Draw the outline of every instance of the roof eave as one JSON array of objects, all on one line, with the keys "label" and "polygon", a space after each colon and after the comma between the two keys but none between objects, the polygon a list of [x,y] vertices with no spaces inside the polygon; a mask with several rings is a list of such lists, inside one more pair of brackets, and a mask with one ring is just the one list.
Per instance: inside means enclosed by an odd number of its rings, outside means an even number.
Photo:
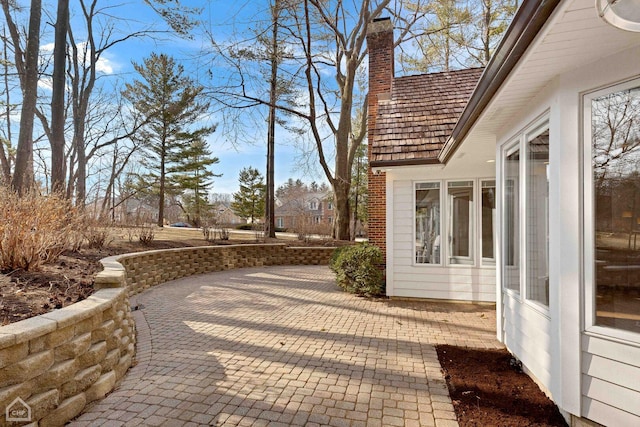
[{"label": "roof eave", "polygon": [[417,159],[393,160],[386,160],[370,161],[370,168],[380,168],[400,166],[405,166],[428,165],[438,165],[442,163],[436,158],[421,158]]},{"label": "roof eave", "polygon": [[446,164],[468,134],[500,88],[545,24],[557,6],[563,0],[525,0],[520,7],[502,40],[480,78],[477,85],[446,143],[440,152],[438,159],[440,163]]}]

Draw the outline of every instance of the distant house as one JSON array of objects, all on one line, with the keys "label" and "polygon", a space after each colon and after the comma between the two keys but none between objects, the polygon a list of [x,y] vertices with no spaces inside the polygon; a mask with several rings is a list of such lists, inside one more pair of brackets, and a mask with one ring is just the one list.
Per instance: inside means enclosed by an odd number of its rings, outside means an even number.
[{"label": "distant house", "polygon": [[236,225],[246,223],[243,219],[237,216],[230,206],[230,202],[222,201],[217,201],[212,204],[211,209],[216,220],[216,223],[220,225]]},{"label": "distant house", "polygon": [[[640,426],[640,219],[640,33],[621,29],[604,21],[599,15],[624,28],[640,31],[637,1],[524,0],[487,68],[425,76],[394,78],[392,24],[383,20],[373,23],[368,38],[370,62],[369,152],[369,239],[386,251],[387,295],[460,300],[496,301],[498,337],[523,364],[525,370],[549,394],[572,425]],[[626,11],[628,19],[612,16]]]},{"label": "distant house", "polygon": [[310,191],[302,190],[293,194],[277,198],[275,205],[275,216],[276,228],[285,229],[289,231],[296,232],[313,228],[318,232],[323,232],[330,231],[334,220],[334,211],[331,193],[322,191]]}]

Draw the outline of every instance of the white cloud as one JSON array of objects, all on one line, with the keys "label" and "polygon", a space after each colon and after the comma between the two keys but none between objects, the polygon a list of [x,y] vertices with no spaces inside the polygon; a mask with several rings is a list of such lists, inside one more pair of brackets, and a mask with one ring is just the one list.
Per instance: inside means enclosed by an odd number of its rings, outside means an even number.
[{"label": "white cloud", "polygon": [[102,57],[98,60],[98,61],[96,65],[96,71],[99,72],[106,74],[113,74],[114,72],[114,64],[109,59]]}]

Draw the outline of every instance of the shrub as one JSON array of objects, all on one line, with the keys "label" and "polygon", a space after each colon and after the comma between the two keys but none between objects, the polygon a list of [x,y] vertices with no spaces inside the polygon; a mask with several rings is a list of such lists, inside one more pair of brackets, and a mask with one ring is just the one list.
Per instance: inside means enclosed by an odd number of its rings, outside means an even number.
[{"label": "shrub", "polygon": [[69,249],[78,239],[77,233],[81,230],[79,215],[67,200],[54,195],[42,195],[32,191],[20,197],[9,189],[0,186],[0,271],[9,271],[18,269],[29,270],[37,270],[43,263],[53,261],[65,250]]},{"label": "shrub", "polygon": [[366,296],[378,296],[384,293],[383,271],[379,268],[383,260],[380,248],[365,243],[352,246],[344,246],[336,249],[333,254],[330,261],[330,266],[337,276],[337,282],[340,287],[348,292]]},{"label": "shrub", "polygon": [[113,238],[110,235],[109,228],[101,225],[95,221],[87,221],[84,230],[83,234],[89,248],[97,249],[101,249],[109,245]]},{"label": "shrub", "polygon": [[154,239],[155,237],[154,229],[152,227],[148,227],[142,226],[138,232],[138,238],[140,242],[141,243],[146,246],[149,246]]}]

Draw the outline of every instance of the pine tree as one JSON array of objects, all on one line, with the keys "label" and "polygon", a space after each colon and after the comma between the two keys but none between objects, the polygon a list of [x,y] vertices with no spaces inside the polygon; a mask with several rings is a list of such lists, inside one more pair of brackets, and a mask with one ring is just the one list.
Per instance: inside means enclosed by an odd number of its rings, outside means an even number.
[{"label": "pine tree", "polygon": [[183,75],[184,69],[181,65],[177,65],[174,59],[164,54],[153,54],[140,64],[134,63],[134,67],[140,75],[141,79],[127,85],[123,95],[132,103],[133,108],[147,119],[148,123],[136,136],[136,140],[144,147],[145,155],[141,163],[146,170],[144,174],[138,174],[140,188],[159,195],[158,216],[158,226],[163,226],[164,218],[165,195],[170,192],[177,193],[176,189],[167,178],[181,157],[180,152],[188,150],[195,138],[202,138],[214,131],[214,127],[201,127],[194,129],[191,125],[207,112],[209,104],[200,100],[204,88],[188,77]]},{"label": "pine tree", "polygon": [[171,180],[175,187],[179,188],[183,191],[181,196],[182,202],[182,208],[190,222],[197,226],[201,226],[201,219],[207,215],[210,206],[207,195],[213,183],[212,178],[221,176],[221,174],[215,174],[207,167],[219,163],[219,159],[212,156],[212,152],[208,148],[206,142],[200,138],[196,138],[191,142],[190,146],[185,149],[171,158],[177,165],[169,170],[172,174]]},{"label": "pine tree", "polygon": [[240,190],[233,194],[233,201],[230,208],[240,217],[244,219],[249,219],[252,224],[255,223],[255,220],[264,216],[265,208],[265,194],[266,188],[263,177],[257,169],[250,167],[241,169],[239,176]]}]

